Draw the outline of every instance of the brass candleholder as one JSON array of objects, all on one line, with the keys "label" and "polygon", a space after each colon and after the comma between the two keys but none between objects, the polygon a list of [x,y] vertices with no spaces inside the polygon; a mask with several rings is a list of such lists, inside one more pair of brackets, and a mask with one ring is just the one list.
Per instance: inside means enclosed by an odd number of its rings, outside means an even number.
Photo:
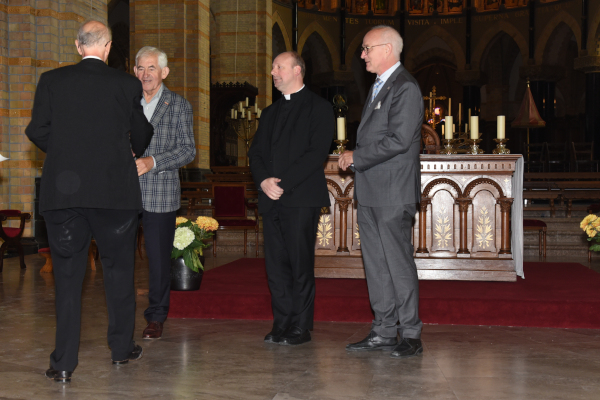
[{"label": "brass candleholder", "polygon": [[440,154],[444,154],[449,155],[457,154],[457,151],[454,145],[457,141],[457,139],[443,139],[444,147],[440,150]]},{"label": "brass candleholder", "polygon": [[478,145],[482,140],[483,139],[468,139],[465,141],[469,144],[469,148],[467,150],[467,154],[483,154],[485,150],[480,149]]},{"label": "brass candleholder", "polygon": [[497,147],[493,150],[493,154],[510,154],[510,150],[506,147],[506,143],[509,139],[504,138],[506,139],[492,139],[497,143]]},{"label": "brass candleholder", "polygon": [[347,142],[348,144],[348,140],[334,140],[334,142],[338,145],[336,149],[333,152],[333,154],[338,155],[340,155],[346,150],[345,145]]}]

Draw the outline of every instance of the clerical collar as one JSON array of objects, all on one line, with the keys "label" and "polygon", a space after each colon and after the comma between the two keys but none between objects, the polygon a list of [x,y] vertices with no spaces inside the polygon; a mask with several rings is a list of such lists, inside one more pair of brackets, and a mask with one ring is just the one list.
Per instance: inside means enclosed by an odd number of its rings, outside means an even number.
[{"label": "clerical collar", "polygon": [[91,58],[100,60],[101,62],[102,60],[101,58],[96,56],[90,55],[91,56],[87,56],[82,59],[83,60]]},{"label": "clerical collar", "polygon": [[299,92],[303,89],[304,89],[305,85],[303,85],[299,90],[291,94],[285,94],[284,96],[286,100],[290,100],[291,99],[291,95]]}]

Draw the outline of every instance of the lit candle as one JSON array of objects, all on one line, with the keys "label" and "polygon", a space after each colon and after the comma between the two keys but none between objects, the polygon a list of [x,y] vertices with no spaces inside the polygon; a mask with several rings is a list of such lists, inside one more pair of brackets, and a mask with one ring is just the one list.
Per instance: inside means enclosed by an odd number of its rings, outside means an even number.
[{"label": "lit candle", "polygon": [[470,138],[474,140],[479,139],[478,122],[478,116],[471,116],[470,121],[471,129]]},{"label": "lit candle", "polygon": [[448,114],[451,115],[452,115],[451,108],[451,98],[449,98],[448,109]]},{"label": "lit candle", "polygon": [[440,115],[440,108],[435,108],[434,112],[436,116],[437,115]]},{"label": "lit candle", "polygon": [[250,98],[246,97],[245,104],[246,107],[250,106],[249,105],[249,99]]},{"label": "lit candle", "polygon": [[337,120],[337,136],[338,140],[346,140],[345,122],[345,118],[343,117],[338,117]]},{"label": "lit candle", "polygon": [[445,119],[445,134],[444,132],[445,139],[453,139],[453,132],[452,128],[453,124],[453,117],[451,116],[446,116]]},{"label": "lit candle", "polygon": [[507,118],[503,115],[499,115],[497,118],[497,138],[500,139],[505,139],[505,118]]}]

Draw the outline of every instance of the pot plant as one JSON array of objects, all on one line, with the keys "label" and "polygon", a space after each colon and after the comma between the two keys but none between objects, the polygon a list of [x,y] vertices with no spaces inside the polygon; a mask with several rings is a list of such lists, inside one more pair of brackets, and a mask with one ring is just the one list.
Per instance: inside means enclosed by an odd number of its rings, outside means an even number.
[{"label": "pot plant", "polygon": [[580,228],[586,233],[588,237],[587,239],[591,244],[588,251],[600,251],[600,217],[593,214],[589,214],[582,220],[580,224]]},{"label": "pot plant", "polygon": [[199,289],[204,269],[203,263],[204,263],[203,249],[209,246],[204,240],[211,238],[218,227],[218,222],[211,217],[199,216],[194,222],[184,217],[177,217],[174,241],[171,256],[171,290],[186,291]]}]

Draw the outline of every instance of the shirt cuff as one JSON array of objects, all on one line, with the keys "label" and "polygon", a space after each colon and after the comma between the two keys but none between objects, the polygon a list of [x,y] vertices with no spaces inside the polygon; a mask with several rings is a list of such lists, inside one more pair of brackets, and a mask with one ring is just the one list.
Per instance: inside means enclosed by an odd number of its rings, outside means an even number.
[{"label": "shirt cuff", "polygon": [[155,156],[151,156],[153,160],[154,165],[153,166],[151,169],[151,170],[155,170],[157,167],[156,161],[154,157]]}]

